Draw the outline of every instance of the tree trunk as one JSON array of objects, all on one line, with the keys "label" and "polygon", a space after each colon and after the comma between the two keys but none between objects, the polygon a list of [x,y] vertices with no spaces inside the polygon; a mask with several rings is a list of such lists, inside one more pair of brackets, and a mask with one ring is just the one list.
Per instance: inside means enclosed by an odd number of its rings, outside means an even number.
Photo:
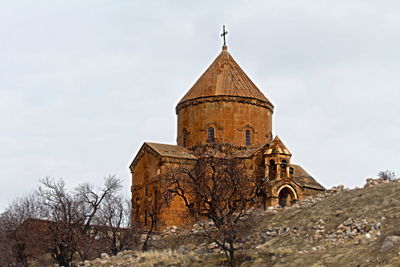
[{"label": "tree trunk", "polygon": [[25,244],[18,244],[16,245],[17,249],[17,263],[18,261],[21,265],[22,266],[27,267],[29,266],[27,258],[25,251]]},{"label": "tree trunk", "polygon": [[61,266],[68,267],[70,266],[70,262],[67,258],[65,254],[66,254],[64,246],[60,245],[59,244],[58,249],[56,256],[56,260],[60,267]]},{"label": "tree trunk", "polygon": [[69,266],[69,261],[62,255],[58,255],[57,257],[57,261],[59,265],[60,266],[69,267],[70,265]]},{"label": "tree trunk", "polygon": [[236,266],[235,257],[235,250],[233,241],[230,241],[229,248],[229,263],[231,267],[232,267]]},{"label": "tree trunk", "polygon": [[152,233],[153,232],[156,221],[156,217],[155,214],[153,214],[149,217],[151,217],[151,225],[149,231],[147,233],[146,238],[143,245],[142,250],[143,252],[148,250],[148,242],[150,238],[150,236]]}]

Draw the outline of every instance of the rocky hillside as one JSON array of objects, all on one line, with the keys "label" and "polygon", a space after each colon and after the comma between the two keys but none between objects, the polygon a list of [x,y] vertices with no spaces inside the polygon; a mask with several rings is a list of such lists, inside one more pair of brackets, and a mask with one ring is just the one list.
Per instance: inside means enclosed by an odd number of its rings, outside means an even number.
[{"label": "rocky hillside", "polygon": [[[350,190],[339,187],[334,188],[319,196],[304,200],[292,207],[286,208],[272,208],[262,212],[251,210],[257,216],[253,227],[249,229],[245,240],[237,246],[241,248],[236,255],[241,266],[400,266],[400,179],[392,182],[369,179],[364,188]],[[145,253],[130,251],[122,252],[117,256],[110,257],[104,253],[100,259],[79,263],[80,266],[205,266],[227,265],[224,255],[215,244],[207,244],[201,237],[197,236],[198,231],[195,226],[193,230],[187,231],[171,228],[166,235],[154,236],[151,245],[153,250]]]}]

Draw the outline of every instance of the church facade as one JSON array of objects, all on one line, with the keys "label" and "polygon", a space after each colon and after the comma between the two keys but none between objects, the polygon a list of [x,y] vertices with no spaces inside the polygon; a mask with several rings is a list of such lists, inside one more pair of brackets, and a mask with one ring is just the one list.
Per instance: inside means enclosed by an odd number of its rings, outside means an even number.
[{"label": "church facade", "polygon": [[[144,143],[135,157],[130,167],[132,178],[131,192],[132,196],[132,221],[145,229],[149,224],[148,214],[152,207],[156,207],[160,197],[160,177],[170,169],[182,165],[194,165],[197,157],[193,151],[194,147],[209,144],[223,144],[236,151],[236,155],[243,160],[247,170],[261,177],[268,179],[270,184],[265,193],[265,203],[261,203],[260,207],[280,205],[287,206],[308,196],[319,193],[325,190],[319,183],[300,166],[291,162],[291,153],[277,135],[273,136],[272,125],[273,105],[249,78],[232,57],[224,44],[221,52],[209,67],[179,102],[176,107],[177,122],[177,145],[173,145],[153,143]],[[159,219],[162,223],[162,228],[174,225],[181,225],[185,223],[185,205],[178,199],[173,199],[169,205],[162,208],[159,214]]]}]

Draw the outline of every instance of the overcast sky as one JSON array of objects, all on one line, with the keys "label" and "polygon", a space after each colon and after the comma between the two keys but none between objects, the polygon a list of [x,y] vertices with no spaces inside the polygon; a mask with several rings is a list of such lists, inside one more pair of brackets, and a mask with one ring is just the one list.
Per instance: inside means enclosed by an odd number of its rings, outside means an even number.
[{"label": "overcast sky", "polygon": [[293,162],[300,164],[327,188],[341,183],[349,187],[362,186],[366,177],[375,177],[380,170],[390,169],[400,174],[400,144],[398,136],[400,131],[400,52],[400,1],[337,0],[327,1],[298,0],[282,1],[158,1],[42,0],[22,1],[0,0],[0,211],[14,198],[32,191],[38,184],[38,180],[47,176],[65,179],[71,187],[85,181],[101,185],[104,176],[115,174],[124,180],[124,194],[129,196],[130,176],[128,166],[144,141],[176,144],[176,117],[174,109],[180,99],[220,52],[222,43],[219,34],[224,23],[229,33],[227,39],[230,53],[270,101],[275,105],[273,132],[277,133],[294,155]]}]

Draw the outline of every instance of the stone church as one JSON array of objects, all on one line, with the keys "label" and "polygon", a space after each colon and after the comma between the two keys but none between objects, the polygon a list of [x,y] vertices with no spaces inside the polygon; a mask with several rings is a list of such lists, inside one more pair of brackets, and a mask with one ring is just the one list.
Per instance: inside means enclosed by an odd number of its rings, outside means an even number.
[{"label": "stone church", "polygon": [[[326,189],[320,184],[299,165],[292,164],[291,159],[292,154],[278,136],[273,137],[272,124],[272,117],[274,106],[249,78],[229,53],[225,44],[221,52],[209,67],[179,102],[176,107],[177,121],[177,145],[144,142],[130,166],[130,170],[132,174],[132,221],[144,228],[148,227],[148,212],[152,205],[156,205],[160,198],[159,177],[169,169],[184,164],[194,164],[196,157],[192,150],[196,146],[214,143],[226,145],[237,151],[236,155],[244,161],[247,169],[270,180],[270,186],[265,193],[267,197],[265,202],[261,206],[289,205],[310,195],[316,194]],[[184,224],[184,218],[185,208],[179,199],[174,199],[171,204],[161,210],[159,219],[164,227]]]}]

